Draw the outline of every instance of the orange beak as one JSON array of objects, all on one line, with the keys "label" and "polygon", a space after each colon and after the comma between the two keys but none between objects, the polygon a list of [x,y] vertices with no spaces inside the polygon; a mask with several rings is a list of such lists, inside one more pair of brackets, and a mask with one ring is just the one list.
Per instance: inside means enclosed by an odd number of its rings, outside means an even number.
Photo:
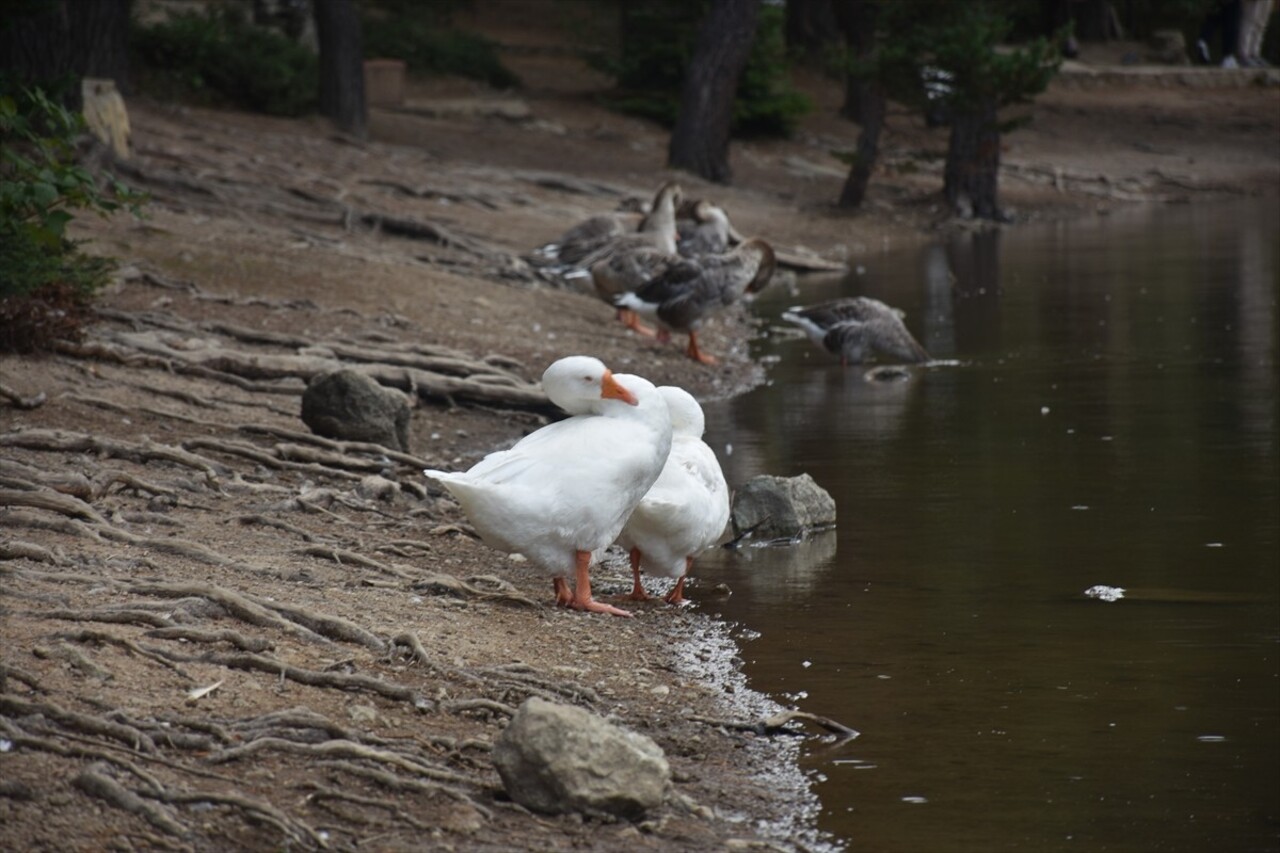
[{"label": "orange beak", "polygon": [[601,398],[606,399],[617,399],[633,406],[638,404],[637,398],[617,381],[610,370],[606,369],[601,382]]}]

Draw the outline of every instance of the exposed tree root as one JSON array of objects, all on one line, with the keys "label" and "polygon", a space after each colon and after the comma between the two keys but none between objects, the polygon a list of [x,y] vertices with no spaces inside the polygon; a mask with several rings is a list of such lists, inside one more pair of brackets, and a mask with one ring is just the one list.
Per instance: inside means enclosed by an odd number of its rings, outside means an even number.
[{"label": "exposed tree root", "polygon": [[367,692],[398,701],[407,702],[419,710],[429,710],[434,707],[434,703],[420,696],[410,688],[370,676],[305,669],[276,660],[249,653],[210,653],[190,660],[216,664],[236,669],[265,672],[308,686]]},{"label": "exposed tree root", "polygon": [[381,749],[348,740],[334,739],[316,743],[302,743],[292,740],[275,737],[262,737],[241,746],[233,747],[209,756],[208,761],[217,764],[235,761],[266,751],[279,751],[316,757],[355,759],[362,759],[392,766],[424,778],[457,786],[461,789],[476,784],[473,779],[443,768],[429,764],[423,760],[385,749]]},{"label": "exposed tree root", "polygon": [[60,659],[65,661],[77,670],[91,677],[106,681],[113,679],[114,675],[111,671],[99,665],[79,650],[65,643],[58,643],[52,646],[36,646],[31,649],[33,655],[41,659]]},{"label": "exposed tree root", "polygon": [[224,467],[182,449],[149,441],[137,443],[59,430],[32,429],[19,432],[0,434],[0,447],[18,447],[32,450],[66,452],[93,453],[106,457],[115,457],[143,463],[156,459],[196,470],[205,475],[208,485],[216,486],[219,477],[228,473]]},{"label": "exposed tree root", "polygon": [[0,694],[0,713],[12,716],[25,716],[41,714],[66,728],[115,740],[137,751],[153,753],[157,750],[155,744],[149,736],[135,728],[98,717],[68,710],[49,702],[34,702],[13,694]]},{"label": "exposed tree root", "polygon": [[0,489],[0,506],[21,506],[52,511],[69,517],[84,519],[109,528],[111,523],[81,499],[51,491],[28,491],[8,489]]},{"label": "exposed tree root", "polygon": [[324,837],[312,827],[288,815],[264,800],[243,795],[201,791],[176,791],[165,788],[155,791],[142,791],[143,795],[170,804],[206,803],[231,807],[246,813],[250,820],[272,826],[286,836],[298,842],[309,842],[319,849],[327,849],[328,845]]},{"label": "exposed tree root", "polygon": [[350,565],[372,568],[384,574],[402,579],[411,580],[417,576],[401,570],[395,567],[347,550],[317,545],[303,548],[295,549],[294,553],[326,559],[343,566]]},{"label": "exposed tree root", "polygon": [[176,837],[183,838],[189,837],[190,831],[165,810],[146,802],[142,798],[102,772],[102,765],[95,765],[83,770],[74,781],[75,785],[89,795],[101,799],[118,808],[143,818],[160,830]]},{"label": "exposed tree root", "polygon": [[429,460],[369,442],[339,441],[312,434],[279,428],[256,425],[243,425],[238,428],[241,432],[251,435],[266,435],[299,443],[310,443],[345,455],[366,454],[404,464],[416,472],[425,467],[431,467],[433,462]]},{"label": "exposed tree root", "polygon": [[94,610],[90,611],[80,610],[58,609],[32,614],[44,618],[68,621],[142,625],[158,628],[166,628],[175,624],[173,620],[161,614],[139,609]]},{"label": "exposed tree root", "polygon": [[193,597],[206,599],[220,606],[234,617],[259,627],[272,627],[310,639],[324,641],[323,637],[306,627],[290,621],[246,596],[219,586],[200,584],[182,584],[142,583],[133,585],[130,589],[136,594],[175,598]]},{"label": "exposed tree root", "polygon": [[65,564],[65,558],[55,551],[33,543],[15,540],[0,541],[0,561],[23,559],[35,562],[42,562],[57,566]]},{"label": "exposed tree root", "polygon": [[0,692],[7,691],[6,679],[11,678],[22,683],[35,692],[44,692],[39,679],[30,673],[11,664],[0,663]]},{"label": "exposed tree root", "polygon": [[4,384],[0,382],[0,398],[7,399],[14,408],[28,410],[37,408],[47,402],[47,396],[43,391],[31,396],[26,396]]},{"label": "exposed tree root", "polygon": [[476,809],[488,820],[493,816],[491,811],[475,801],[465,789],[418,778],[407,777],[378,768],[357,764],[350,761],[335,760],[319,762],[323,766],[375,782],[391,790],[433,794],[443,793],[455,799],[467,802]]},{"label": "exposed tree root", "polygon": [[301,625],[319,635],[335,641],[359,644],[379,653],[385,651],[387,645],[381,638],[361,627],[345,619],[294,605],[289,605],[278,602],[255,598],[254,600],[262,605],[278,612],[294,623]]},{"label": "exposed tree root", "polygon": [[414,582],[412,588],[416,591],[439,595],[451,595],[462,598],[471,598],[508,603],[537,608],[542,605],[511,587],[490,591],[452,576],[428,571],[425,576]]},{"label": "exposed tree root", "polygon": [[510,718],[514,716],[517,709],[510,705],[493,700],[481,698],[458,700],[446,700],[441,705],[441,710],[455,714],[471,712],[485,712],[489,715],[500,715]]},{"label": "exposed tree root", "polygon": [[303,528],[278,519],[273,519],[260,514],[248,514],[237,517],[237,521],[244,525],[251,525],[255,524],[269,527],[290,533],[307,542],[315,542],[318,537]]},{"label": "exposed tree root", "polygon": [[[370,807],[383,809],[390,813],[392,817],[421,831],[430,831],[433,827],[418,820],[387,799],[352,794],[313,782],[305,782],[298,786],[302,790],[311,792],[306,798],[308,802],[317,803],[328,800],[350,803],[361,807],[362,811]],[[340,816],[347,820],[364,820],[363,816],[358,813],[354,815],[340,812]]]},{"label": "exposed tree root", "polygon": [[175,639],[201,643],[213,643],[226,642],[242,650],[257,653],[270,650],[275,646],[269,641],[263,638],[247,637],[231,629],[211,630],[182,626],[160,627],[146,632],[145,636],[161,639]]},{"label": "exposed tree root", "polygon": [[193,680],[190,675],[179,667],[162,656],[146,649],[126,638],[116,636],[106,632],[89,630],[88,629],[56,635],[59,639],[82,643],[102,643],[117,646],[139,656],[153,661],[175,672],[187,680]]}]

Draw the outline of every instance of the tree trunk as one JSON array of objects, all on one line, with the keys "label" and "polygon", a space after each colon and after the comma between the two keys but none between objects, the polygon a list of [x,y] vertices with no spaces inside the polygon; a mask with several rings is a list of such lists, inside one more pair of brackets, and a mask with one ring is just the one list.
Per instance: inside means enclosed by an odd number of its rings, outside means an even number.
[{"label": "tree trunk", "polygon": [[[876,81],[849,74],[846,78],[846,95],[841,114],[861,125],[855,157],[837,203],[840,208],[857,209],[863,201],[878,155],[878,142],[885,118],[886,100],[883,87]],[[873,0],[834,0],[832,10],[853,58],[861,60],[869,57],[875,48],[875,31],[878,7]]]},{"label": "tree trunk", "polygon": [[314,11],[320,48],[319,54],[320,74],[320,112],[334,122],[338,129],[363,140],[367,134],[367,114],[364,88],[362,42],[359,13],[352,0],[314,0]]},{"label": "tree trunk", "polygon": [[860,131],[855,156],[838,201],[839,208],[856,209],[862,204],[878,157],[878,143],[885,115],[886,100],[882,89],[875,83],[867,82],[860,85],[864,90],[859,99],[862,114]]},{"label": "tree trunk", "polygon": [[23,84],[39,84],[46,87],[70,77],[71,87],[64,92],[53,93],[70,109],[78,110],[82,107],[79,79],[88,76],[112,78],[123,92],[128,87],[127,47],[130,0],[99,0],[89,3],[55,0],[48,3],[32,6],[32,13],[15,15],[0,26],[0,71],[8,72]]},{"label": "tree trunk", "polygon": [[822,60],[828,48],[836,42],[838,30],[833,4],[842,0],[787,0],[785,7],[785,40],[790,53],[802,56],[808,61]]},{"label": "tree trunk", "polygon": [[678,114],[669,145],[668,166],[685,169],[707,180],[726,184],[730,182],[729,149],[733,102],[739,78],[748,58],[758,19],[758,0],[712,0],[709,11],[699,30],[694,51],[687,70]]},{"label": "tree trunk", "polygon": [[1000,157],[1000,134],[998,125],[996,103],[992,100],[978,106],[955,108],[952,115],[951,133],[945,168],[944,193],[946,200],[957,215],[987,219],[1000,219],[998,204],[998,172]]}]

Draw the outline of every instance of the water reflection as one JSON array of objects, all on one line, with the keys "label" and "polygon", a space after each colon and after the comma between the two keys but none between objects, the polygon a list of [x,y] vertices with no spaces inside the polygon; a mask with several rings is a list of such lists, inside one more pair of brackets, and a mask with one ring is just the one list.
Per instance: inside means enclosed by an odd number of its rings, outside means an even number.
[{"label": "water reflection", "polygon": [[[765,293],[755,310],[770,318],[792,303],[866,294],[907,310],[907,325],[944,364],[912,369],[907,383],[872,383],[793,336],[768,337],[761,352],[779,356],[768,385],[742,399],[708,407],[708,440],[721,454],[731,486],[759,473],[811,475],[838,500],[839,529],[802,549],[757,549],[720,553],[700,561],[701,590],[726,581],[736,594],[706,605],[760,633],[743,651],[752,684],[859,729],[863,736],[837,753],[811,756],[825,810],[822,825],[865,850],[1123,849],[1182,850],[1280,849],[1280,472],[1276,361],[1280,324],[1280,216],[1273,205],[1140,211],[1136,215],[966,235],[920,252],[872,259],[861,274],[801,282],[801,297]],[[1097,583],[1126,588],[1126,598],[1109,603],[1082,595]]]}]

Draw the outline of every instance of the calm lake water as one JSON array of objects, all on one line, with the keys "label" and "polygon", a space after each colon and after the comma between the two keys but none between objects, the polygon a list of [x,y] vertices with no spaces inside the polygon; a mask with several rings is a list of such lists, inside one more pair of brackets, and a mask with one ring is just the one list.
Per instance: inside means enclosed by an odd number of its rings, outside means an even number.
[{"label": "calm lake water", "polygon": [[[700,559],[694,597],[741,628],[745,673],[752,687],[858,729],[862,736],[844,745],[810,743],[805,761],[823,805],[821,827],[854,851],[1248,851],[1280,849],[1280,443],[1277,348],[1280,331],[1280,206],[1272,202],[1144,210],[1083,221],[971,235],[924,249],[874,256],[849,278],[802,278],[795,293],[765,293],[756,313],[774,319],[785,306],[845,295],[871,295],[908,311],[907,323],[941,364],[914,370],[906,383],[870,382],[801,339],[775,334],[761,343],[771,383],[739,399],[708,407],[708,434],[733,485],[759,473],[812,475],[838,501],[839,529],[795,546],[717,551]],[[1083,594],[1098,583],[1127,590],[1111,604]],[[735,594],[712,599],[709,588],[723,581]]]}]

